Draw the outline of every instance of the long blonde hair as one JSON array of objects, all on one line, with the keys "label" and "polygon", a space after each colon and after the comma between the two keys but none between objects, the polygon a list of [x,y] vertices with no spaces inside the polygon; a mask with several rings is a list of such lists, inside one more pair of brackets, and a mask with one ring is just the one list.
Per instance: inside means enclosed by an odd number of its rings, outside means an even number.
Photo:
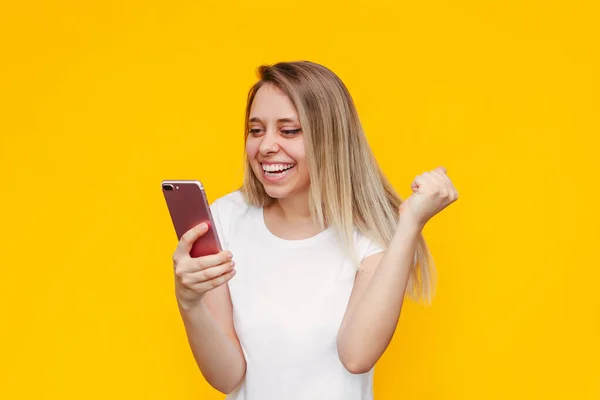
[{"label": "long blonde hair", "polygon": [[[350,93],[337,75],[324,66],[309,61],[298,61],[259,66],[258,70],[259,80],[250,89],[247,100],[245,124],[245,139],[249,132],[249,116],[253,101],[258,89],[266,83],[273,84],[290,98],[297,112],[302,128],[310,178],[309,206],[315,221],[324,229],[329,226],[335,230],[342,244],[352,258],[358,262],[353,237],[354,228],[384,248],[389,245],[398,223],[398,215],[401,199],[380,169],[367,141]],[[420,235],[416,251],[416,261],[410,273],[407,290],[412,299],[430,302],[435,284],[435,271],[433,260],[422,235]],[[242,191],[247,202],[258,207],[266,207],[274,202],[253,172],[248,159],[246,159]],[[360,262],[355,263],[360,270]]]}]

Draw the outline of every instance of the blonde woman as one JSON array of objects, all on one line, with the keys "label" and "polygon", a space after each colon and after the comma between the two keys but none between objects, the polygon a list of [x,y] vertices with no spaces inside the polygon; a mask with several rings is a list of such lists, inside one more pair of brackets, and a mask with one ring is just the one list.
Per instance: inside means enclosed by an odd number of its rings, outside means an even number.
[{"label": "blonde woman", "polygon": [[403,202],[381,172],[367,142],[350,94],[340,79],[324,66],[309,62],[284,62],[259,68],[260,79],[250,90],[247,104],[245,137],[246,169],[242,188],[214,201],[211,206],[216,227],[225,251],[211,256],[190,259],[189,251],[193,242],[208,231],[203,223],[182,236],[173,257],[176,280],[176,295],[192,352],[204,378],[231,400],[365,400],[373,398],[372,386],[374,366],[389,344],[398,322],[405,291],[416,299],[430,300],[434,283],[434,266],[421,232],[427,221],[457,199],[458,195],[444,168],[440,167],[417,176],[411,186],[413,194]]}]

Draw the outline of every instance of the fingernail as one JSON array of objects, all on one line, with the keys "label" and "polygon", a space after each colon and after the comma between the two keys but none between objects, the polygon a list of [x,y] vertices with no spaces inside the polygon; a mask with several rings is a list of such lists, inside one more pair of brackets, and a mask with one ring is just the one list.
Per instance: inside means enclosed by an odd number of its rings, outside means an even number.
[{"label": "fingernail", "polygon": [[233,254],[230,252],[227,253],[227,258],[230,259],[233,257]]},{"label": "fingernail", "polygon": [[231,261],[230,263],[231,267],[234,267],[235,265],[235,261]]},{"label": "fingernail", "polygon": [[201,223],[199,227],[201,231],[202,230],[206,230],[207,228],[207,224],[205,223]]}]

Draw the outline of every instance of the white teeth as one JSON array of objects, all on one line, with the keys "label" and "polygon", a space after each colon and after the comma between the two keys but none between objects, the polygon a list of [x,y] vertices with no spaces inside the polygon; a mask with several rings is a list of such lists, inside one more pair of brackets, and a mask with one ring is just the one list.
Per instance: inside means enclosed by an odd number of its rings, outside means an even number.
[{"label": "white teeth", "polygon": [[294,164],[262,164],[262,167],[264,171],[271,172],[282,171],[290,168],[294,166]]}]

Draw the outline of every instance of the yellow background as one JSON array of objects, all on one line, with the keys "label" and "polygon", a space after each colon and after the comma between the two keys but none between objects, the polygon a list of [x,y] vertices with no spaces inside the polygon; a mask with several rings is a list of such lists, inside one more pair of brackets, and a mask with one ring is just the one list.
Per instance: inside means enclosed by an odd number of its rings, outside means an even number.
[{"label": "yellow background", "polygon": [[438,294],[430,308],[407,300],[394,341],[376,368],[376,399],[600,399],[599,167],[599,109],[598,8],[590,1],[434,1],[263,1],[255,2],[139,1],[67,2],[7,2],[0,8],[0,94],[1,261],[0,399],[223,399],[203,381],[191,356],[174,300],[170,256],[177,243],[158,183],[163,179],[198,179],[204,182],[211,201],[237,187],[241,181],[243,112],[246,94],[259,64],[306,58],[329,66],[344,80],[353,94],[369,140],[381,165],[404,198],[415,175],[444,164],[462,198],[429,223],[424,232],[439,267]]}]

